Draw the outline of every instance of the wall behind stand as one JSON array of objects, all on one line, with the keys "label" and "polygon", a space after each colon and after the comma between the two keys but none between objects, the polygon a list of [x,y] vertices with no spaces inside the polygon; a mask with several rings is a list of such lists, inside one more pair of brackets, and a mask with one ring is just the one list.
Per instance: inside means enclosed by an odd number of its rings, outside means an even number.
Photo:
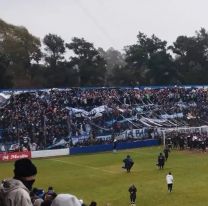
[{"label": "wall behind stand", "polygon": [[[78,154],[83,153],[92,153],[108,151],[112,151],[113,149],[113,144],[103,144],[101,145],[96,145],[81,147],[76,147],[70,148],[69,153],[70,151],[70,155]],[[117,148],[118,150],[125,149],[137,148],[142,147],[154,146],[159,145],[159,141],[154,139],[155,140],[150,139],[152,140],[142,140],[131,142],[123,142],[119,143],[118,141]]]},{"label": "wall behind stand", "polygon": [[[22,158],[38,158],[47,157],[64,156],[77,154],[86,153],[94,153],[108,151],[112,151],[113,149],[113,144],[105,144],[101,145],[95,145],[83,147],[77,147],[61,149],[49,150],[34,151],[16,152],[1,152],[0,155],[0,162],[7,161],[13,161]],[[150,139],[152,140],[139,140],[132,142],[118,142],[117,147],[118,150],[136,148],[144,147],[153,146],[159,145],[159,140],[154,140]]]}]

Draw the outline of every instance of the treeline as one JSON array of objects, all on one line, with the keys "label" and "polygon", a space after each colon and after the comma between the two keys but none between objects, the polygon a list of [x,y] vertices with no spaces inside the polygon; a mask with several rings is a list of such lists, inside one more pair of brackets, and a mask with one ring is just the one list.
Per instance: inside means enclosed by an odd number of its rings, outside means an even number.
[{"label": "treeline", "polygon": [[207,84],[208,72],[208,32],[203,28],[196,32],[194,36],[189,37],[185,36],[178,36],[173,45],[167,45],[166,41],[160,39],[154,35],[149,37],[143,33],[139,32],[135,44],[124,47],[124,54],[110,47],[107,51],[101,48],[95,48],[94,45],[83,38],[74,37],[70,42],[66,42],[59,36],[55,34],[47,34],[42,41],[28,32],[26,28],[8,24],[0,19],[0,88],[35,88],[94,86],[128,86],[151,85],[196,84]]}]

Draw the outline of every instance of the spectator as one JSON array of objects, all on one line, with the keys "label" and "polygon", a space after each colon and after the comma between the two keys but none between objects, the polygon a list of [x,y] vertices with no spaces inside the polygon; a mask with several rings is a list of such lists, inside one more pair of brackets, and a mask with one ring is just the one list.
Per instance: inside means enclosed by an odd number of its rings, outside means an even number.
[{"label": "spectator", "polygon": [[53,187],[49,187],[47,192],[46,192],[44,196],[44,200],[42,204],[40,205],[43,206],[51,205],[51,204],[56,197],[58,195],[54,192]]},{"label": "spectator", "polygon": [[79,199],[78,200],[76,196],[69,194],[59,194],[53,201],[51,205],[52,206],[82,206],[82,204],[80,200]]},{"label": "spectator", "polygon": [[15,178],[2,181],[2,183],[0,189],[0,196],[3,197],[4,206],[32,206],[32,204],[29,193],[32,188],[32,186],[35,181],[35,176],[37,172],[36,166],[32,163],[30,159],[22,158],[24,159],[17,160],[14,165],[14,177]]},{"label": "spectator", "polygon": [[41,206],[41,205],[43,201],[43,199],[39,198],[34,201],[33,206]]},{"label": "spectator", "polygon": [[[23,92],[18,94],[12,94],[7,103],[0,110],[0,122],[1,142],[6,143],[15,144],[20,143],[19,148],[30,150],[43,149],[60,140],[68,136],[78,138],[77,146],[82,144],[80,136],[89,138],[90,134],[94,141],[88,140],[87,144],[101,143],[95,139],[99,136],[111,135],[113,133],[119,135],[125,131],[139,128],[151,131],[151,127],[157,127],[158,124],[165,128],[185,126],[200,126],[208,121],[208,108],[207,104],[208,94],[207,90],[203,88],[190,88],[174,87],[172,88],[148,89],[148,90],[116,88],[80,89],[54,89],[42,91]],[[82,113],[73,113],[69,114],[68,108],[73,108],[90,112],[97,107],[105,105],[108,108],[103,112],[99,112],[97,116],[94,112],[90,113],[90,117],[86,118]],[[156,118],[163,121],[153,123],[151,122]],[[150,138],[149,131],[142,138]],[[165,118],[174,118],[169,120],[164,122]],[[183,145],[181,141],[181,149],[183,149]],[[150,120],[145,120],[146,116]]]},{"label": "spectator", "polygon": [[94,201],[92,201],[89,206],[97,206],[97,203]]}]

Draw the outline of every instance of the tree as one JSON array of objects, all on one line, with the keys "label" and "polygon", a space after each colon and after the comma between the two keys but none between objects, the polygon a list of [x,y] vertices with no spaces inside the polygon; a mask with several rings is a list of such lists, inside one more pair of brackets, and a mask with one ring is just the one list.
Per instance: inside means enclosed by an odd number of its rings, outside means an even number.
[{"label": "tree", "polygon": [[54,69],[60,61],[64,59],[64,58],[63,54],[65,53],[65,49],[64,40],[60,37],[54,34],[49,34],[44,37],[43,42],[44,43],[46,47],[45,49],[48,53],[45,56],[45,61],[49,64],[50,68]]},{"label": "tree", "polygon": [[180,75],[180,81],[185,84],[203,84],[207,83],[208,67],[208,34],[206,30],[202,28],[198,33],[197,31],[195,36],[188,37],[186,36],[179,36],[173,44],[173,45],[168,48],[176,55],[175,59],[175,63],[177,67],[178,72]]},{"label": "tree", "polygon": [[41,45],[40,40],[29,33],[26,28],[22,27],[15,26],[8,24],[2,20],[0,20],[0,52],[7,56],[10,61],[8,68],[9,72],[16,78],[14,78],[15,82],[14,81],[15,86],[22,86],[21,83],[23,79],[27,81],[29,76],[30,78],[30,73],[31,63],[34,61],[38,62],[40,60],[41,56],[40,47]]},{"label": "tree", "polygon": [[115,66],[112,71],[111,77],[110,75],[109,78],[110,86],[134,86],[136,85],[134,81],[134,77],[133,79],[134,74],[133,71],[126,66]]},{"label": "tree", "polygon": [[[139,32],[137,36],[137,42],[136,44],[125,47],[125,52],[127,67],[131,70],[132,80],[132,84],[138,85],[138,84],[142,85],[153,84],[162,84],[170,82],[177,82],[177,79],[171,79],[174,73],[173,62],[171,56],[167,53],[166,46],[167,42],[160,39],[154,35],[147,37],[144,33]],[[167,77],[168,82],[164,81],[163,77]]]},{"label": "tree", "polygon": [[0,87],[1,89],[6,88],[10,88],[12,85],[12,77],[8,74],[9,60],[6,56],[1,53],[0,54],[0,75],[1,73],[0,78]]},{"label": "tree", "polygon": [[116,81],[112,80],[115,78],[118,80],[117,76],[113,76],[116,75],[117,75],[118,68],[122,68],[126,65],[124,56],[120,51],[116,50],[112,47],[111,47],[106,51],[105,52],[102,48],[98,48],[98,51],[99,53],[106,62],[106,75],[105,79],[106,83],[105,84],[109,86],[112,86],[110,85],[115,84]]},{"label": "tree", "polygon": [[93,44],[89,42],[82,38],[75,38],[77,37],[73,38],[71,43],[67,43],[66,46],[68,49],[73,51],[75,56],[70,57],[70,62],[73,67],[74,70],[79,73],[79,78],[80,86],[103,86],[105,82],[106,64],[105,60],[104,60],[96,49],[95,49]]},{"label": "tree", "polygon": [[147,73],[146,77],[151,85],[171,85],[180,83],[178,79],[178,74],[176,70],[174,62],[170,54],[169,54],[165,51],[161,51],[152,55],[150,59],[149,58],[148,67],[149,69]]}]

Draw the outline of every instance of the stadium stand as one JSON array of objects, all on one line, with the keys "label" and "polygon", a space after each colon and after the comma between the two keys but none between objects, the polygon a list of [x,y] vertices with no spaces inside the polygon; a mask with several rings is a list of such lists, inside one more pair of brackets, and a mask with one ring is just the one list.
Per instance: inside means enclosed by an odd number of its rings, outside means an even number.
[{"label": "stadium stand", "polygon": [[[114,137],[124,141],[139,138],[143,139],[154,138],[158,137],[158,129],[184,127],[200,126],[207,125],[208,121],[208,108],[207,104],[208,98],[208,91],[206,87],[171,87],[167,88],[146,88],[142,89],[134,88],[89,88],[81,89],[77,88],[22,91],[2,91],[1,95],[0,110],[0,148],[8,150],[30,149],[34,150],[38,149],[55,148],[73,146],[96,144],[100,144],[104,142],[112,142]],[[208,135],[203,135],[204,139]]]}]

